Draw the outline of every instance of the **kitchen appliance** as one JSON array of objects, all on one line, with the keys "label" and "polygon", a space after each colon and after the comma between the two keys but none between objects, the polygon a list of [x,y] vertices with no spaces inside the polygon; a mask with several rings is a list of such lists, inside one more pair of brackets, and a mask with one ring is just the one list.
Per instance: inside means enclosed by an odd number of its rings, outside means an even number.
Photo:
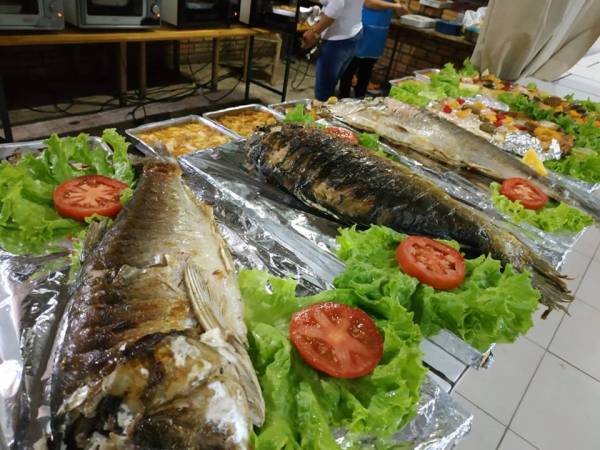
[{"label": "kitchen appliance", "polygon": [[0,0],[0,30],[25,29],[32,29],[59,30],[64,29],[64,12],[62,0]]},{"label": "kitchen appliance", "polygon": [[[160,0],[64,0],[66,21],[81,28],[151,28],[160,26],[161,8],[161,4]],[[167,2],[173,2],[176,0],[164,0]]]},{"label": "kitchen appliance", "polygon": [[314,14],[314,8],[313,3],[303,0],[240,0],[240,6],[239,21],[250,26],[261,27],[284,32],[295,33],[298,24],[305,22]]},{"label": "kitchen appliance", "polygon": [[232,23],[237,21],[237,17],[239,12],[239,0],[164,0],[161,7],[162,16],[162,20],[180,28],[198,28],[220,26],[228,26]]}]

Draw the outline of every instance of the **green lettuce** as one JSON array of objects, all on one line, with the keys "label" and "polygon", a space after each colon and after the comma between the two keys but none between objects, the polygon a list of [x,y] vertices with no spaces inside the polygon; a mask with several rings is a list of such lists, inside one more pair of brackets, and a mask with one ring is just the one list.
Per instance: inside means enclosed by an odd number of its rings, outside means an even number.
[{"label": "green lettuce", "polygon": [[63,218],[55,211],[53,204],[53,191],[60,183],[75,177],[91,174],[99,174],[120,180],[132,187],[134,179],[134,172],[127,155],[128,142],[113,129],[104,131],[102,139],[114,149],[112,156],[98,148],[90,148],[88,141],[89,136],[83,133],[75,137],[60,138],[55,134],[46,140],[47,148],[40,153],[26,153],[15,163],[4,161],[0,162],[0,247],[14,254],[40,254],[63,249],[56,243],[66,238],[75,236],[83,229],[84,225],[74,220]]},{"label": "green lettuce", "polygon": [[534,210],[528,209],[518,202],[514,202],[500,193],[500,184],[495,182],[490,184],[491,198],[496,208],[510,216],[517,223],[522,222],[526,222],[546,232],[571,232],[576,233],[593,224],[594,220],[591,216],[562,202],[550,202],[540,210]]},{"label": "green lettuce", "polygon": [[471,62],[470,58],[466,58],[463,62],[463,68],[460,70],[459,75],[471,78],[479,76],[479,72],[476,66]]},{"label": "green lettuce", "polygon": [[284,118],[284,122],[289,123],[312,123],[316,120],[309,114],[305,113],[305,104],[299,103],[294,106],[290,111],[288,111]]},{"label": "green lettuce", "polygon": [[502,270],[500,261],[484,255],[474,259],[465,259],[466,275],[464,283],[454,290],[441,291],[420,283],[417,279],[406,274],[399,268],[395,258],[395,249],[406,236],[384,226],[372,226],[365,231],[357,231],[354,227],[342,230],[338,240],[339,247],[338,256],[345,262],[346,270],[333,281],[337,289],[352,289],[360,296],[375,302],[392,298],[414,313],[414,321],[419,324],[424,335],[428,336],[436,334],[442,328],[448,329],[476,348],[483,351],[493,343],[512,343],[533,325],[532,316],[538,306],[540,293],[532,287],[528,272],[516,273],[509,264]]},{"label": "green lettuce", "polygon": [[[355,448],[361,436],[372,435],[376,440],[379,448],[391,448],[388,439],[414,416],[425,371],[421,362],[422,355],[419,346],[422,336],[417,326],[413,325],[412,316],[393,298],[371,299],[349,290],[324,291],[314,296],[296,297],[296,281],[273,277],[261,270],[241,271],[239,278],[240,289],[245,302],[245,316],[248,329],[251,357],[259,378],[266,404],[266,419],[263,427],[254,432],[253,447],[257,450],[300,449],[340,449],[333,437],[333,431],[343,427],[349,431],[345,438],[349,448]],[[361,308],[371,315],[384,337],[384,356],[372,374],[353,380],[333,378],[312,369],[300,358],[288,339],[288,325],[293,313],[310,304],[326,301],[344,303]]]},{"label": "green lettuce", "polygon": [[600,152],[595,152],[591,150],[587,151],[574,148],[569,155],[558,160],[548,160],[543,163],[546,167],[554,172],[569,176],[591,183],[600,183]]}]

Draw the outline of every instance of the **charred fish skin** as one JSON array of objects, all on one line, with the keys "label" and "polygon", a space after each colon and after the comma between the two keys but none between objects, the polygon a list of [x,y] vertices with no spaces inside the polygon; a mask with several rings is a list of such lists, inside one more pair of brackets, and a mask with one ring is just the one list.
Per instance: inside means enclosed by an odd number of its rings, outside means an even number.
[{"label": "charred fish skin", "polygon": [[168,163],[151,162],[146,164],[135,194],[110,230],[86,259],[69,304],[56,358],[52,382],[53,433],[50,446],[71,448],[247,449],[252,424],[260,425],[264,419],[264,404],[257,379],[246,351],[246,330],[242,315],[242,303],[231,258],[217,231],[210,207],[198,203],[181,181],[179,167]]},{"label": "charred fish skin", "polygon": [[396,144],[405,145],[427,156],[450,166],[478,172],[493,180],[500,181],[513,177],[519,177],[534,180],[549,197],[559,201],[563,201],[586,211],[600,221],[600,214],[597,203],[540,175],[517,159],[486,139],[467,130],[425,109],[410,105],[388,97],[384,99],[374,99],[371,106],[367,103],[350,107],[343,102],[329,106],[334,115],[339,115],[350,123],[377,133]]},{"label": "charred fish skin", "polygon": [[445,239],[453,239],[470,248],[477,254],[491,254],[506,264],[510,263],[518,269],[531,271],[543,296],[544,303],[553,308],[572,299],[560,275],[512,235],[496,227],[482,214],[452,198],[432,183],[416,174],[406,167],[379,156],[360,146],[347,143],[316,128],[290,124],[272,126],[256,135],[247,143],[247,153],[250,163],[271,182],[281,186],[308,204],[326,211],[343,221],[362,225],[381,224],[408,234],[422,234]]}]

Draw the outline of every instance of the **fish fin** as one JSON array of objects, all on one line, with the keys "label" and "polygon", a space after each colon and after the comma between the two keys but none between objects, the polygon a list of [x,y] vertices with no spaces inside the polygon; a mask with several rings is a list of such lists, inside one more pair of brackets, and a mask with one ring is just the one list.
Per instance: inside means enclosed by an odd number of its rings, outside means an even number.
[{"label": "fish fin", "polygon": [[574,300],[574,296],[570,291],[566,283],[566,277],[557,272],[551,265],[541,258],[535,255],[530,263],[533,269],[532,277],[532,281],[534,285],[539,291],[541,295],[541,303],[551,309],[558,309],[567,312],[567,305]]},{"label": "fish fin", "polygon": [[235,361],[234,362],[244,388],[249,404],[253,422],[258,426],[264,422],[265,412],[263,399],[259,383],[243,339],[224,326],[224,319],[222,313],[216,310],[217,303],[211,300],[208,287],[198,269],[192,265],[188,264],[185,270],[185,281],[197,319],[206,331],[217,328],[225,338],[225,340],[234,350]]},{"label": "fish fin", "polygon": [[205,331],[215,328],[218,328],[225,332],[224,321],[223,314],[215,301],[211,297],[209,291],[208,286],[197,267],[189,264],[185,267],[184,278],[185,283],[196,318]]}]

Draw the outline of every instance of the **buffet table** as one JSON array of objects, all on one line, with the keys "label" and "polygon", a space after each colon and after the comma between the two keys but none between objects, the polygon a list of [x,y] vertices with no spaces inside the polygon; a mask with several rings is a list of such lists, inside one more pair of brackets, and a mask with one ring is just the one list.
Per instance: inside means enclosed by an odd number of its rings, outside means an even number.
[{"label": "buffet table", "polygon": [[[64,31],[54,33],[44,32],[34,32],[13,34],[5,33],[0,33],[0,47],[52,45],[85,44],[112,43],[118,44],[116,48],[116,66],[120,100],[121,106],[125,106],[127,89],[127,43],[134,42],[139,42],[139,78],[140,92],[144,97],[146,90],[146,42],[168,41],[178,42],[183,40],[198,39],[213,39],[211,88],[217,90],[219,57],[219,43],[222,39],[272,34],[272,32],[264,29],[238,26],[227,28],[203,29],[180,29],[167,25],[162,25],[159,29],[118,31],[112,30],[98,30],[88,31],[67,26]],[[0,118],[3,124],[5,138],[7,142],[12,142],[12,135],[2,79],[0,73]]]}]

